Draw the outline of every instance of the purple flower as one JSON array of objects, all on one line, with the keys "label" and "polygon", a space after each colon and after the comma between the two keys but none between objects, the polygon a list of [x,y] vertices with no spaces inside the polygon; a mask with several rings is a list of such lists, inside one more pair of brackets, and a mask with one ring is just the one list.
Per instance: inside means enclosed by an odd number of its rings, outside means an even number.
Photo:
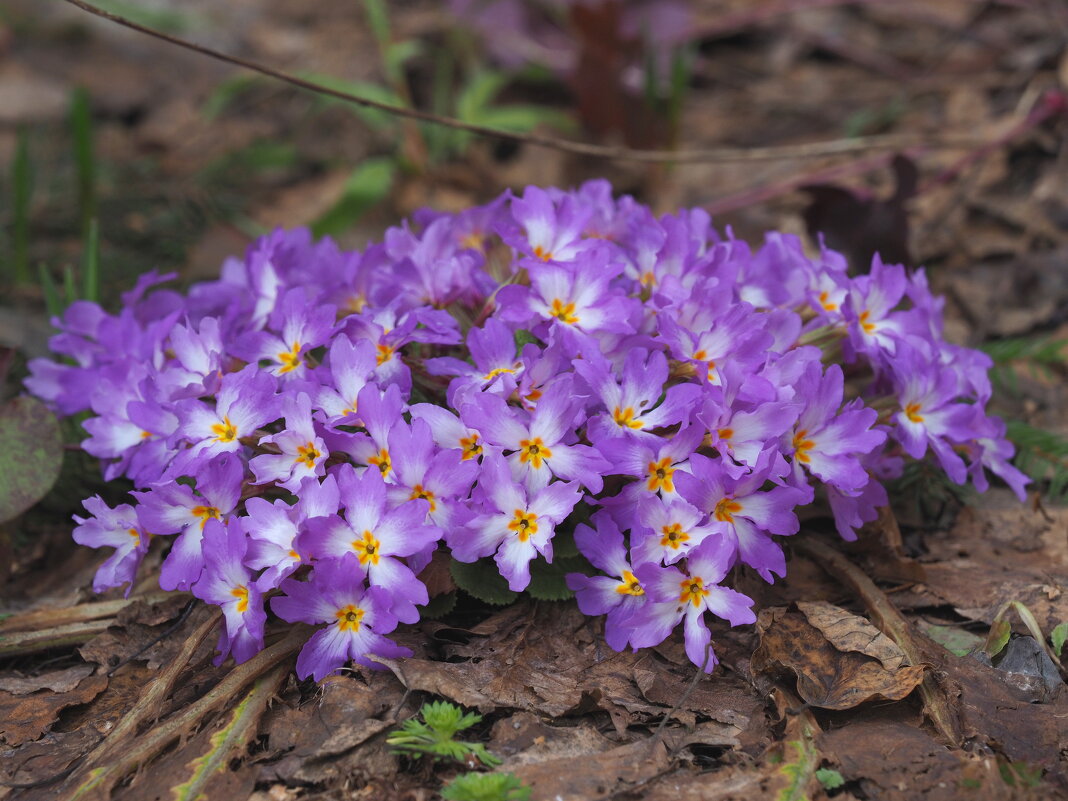
[{"label": "purple flower", "polygon": [[310,305],[302,287],[288,291],[284,296],[280,308],[273,316],[272,325],[279,333],[257,332],[249,335],[235,344],[235,353],[250,362],[262,361],[267,363],[271,374],[286,381],[305,378],[308,371],[306,360],[307,352],[327,342],[333,331],[336,314],[334,307],[327,305]]},{"label": "purple flower", "polygon": [[320,560],[306,583],[288,578],[282,584],[283,596],[272,598],[271,609],[284,620],[311,624],[328,623],[327,627],[318,630],[305,645],[298,656],[296,671],[300,678],[312,677],[317,682],[351,660],[366,667],[381,669],[373,657],[399,658],[413,655],[410,650],[397,645],[383,636],[396,628],[397,618],[390,610],[391,601],[389,592],[378,586],[366,587],[364,570],[355,554],[345,554],[342,558]]},{"label": "purple flower", "polygon": [[236,452],[242,448],[241,439],[253,435],[259,427],[278,418],[280,410],[273,377],[250,364],[239,372],[223,376],[214,409],[199,400],[190,400],[179,403],[177,409],[180,424],[174,436],[176,445],[184,441],[190,443],[189,449],[179,452],[167,473],[167,477],[175,477],[195,472],[199,464],[221,453]]},{"label": "purple flower", "polygon": [[644,589],[627,557],[623,535],[610,516],[602,510],[592,517],[596,530],[584,524],[577,525],[574,536],[578,549],[595,567],[608,575],[590,577],[575,572],[566,576],[567,586],[576,593],[576,600],[581,611],[590,616],[607,614],[605,626],[605,640],[610,647],[617,651],[625,649],[631,633],[628,618],[645,602]]},{"label": "purple flower", "polygon": [[687,421],[703,390],[698,384],[686,383],[664,388],[668,378],[668,364],[666,356],[660,352],[649,352],[639,348],[627,352],[618,382],[607,361],[588,358],[574,361],[576,371],[600,399],[607,412],[591,418],[588,424],[589,438],[596,444],[605,439],[629,435],[655,442],[656,438],[651,430],[675,425]]},{"label": "purple flower", "polygon": [[219,653],[215,660],[216,665],[221,664],[231,652],[238,664],[246,661],[262,650],[266,615],[261,594],[244,563],[248,540],[239,525],[225,525],[213,518],[204,526],[203,553],[206,567],[200,578],[192,587],[193,594],[200,599],[220,607],[224,616],[224,627],[217,646]]},{"label": "purple flower", "polygon": [[720,585],[732,565],[733,544],[726,537],[716,536],[707,539],[688,555],[686,573],[673,567],[661,568],[651,564],[640,565],[636,572],[649,597],[649,601],[635,611],[628,622],[632,629],[629,642],[636,648],[653,646],[663,641],[674,629],[680,620],[684,621],[684,640],[687,655],[694,664],[711,673],[718,661],[710,645],[711,635],[704,621],[705,612],[709,612],[728,621],[732,626],[755,622],[756,617],[751,608],[753,601],[742,593]]},{"label": "purple flower", "polygon": [[503,239],[535,262],[570,262],[590,247],[590,242],[582,237],[583,229],[591,214],[590,210],[579,205],[574,198],[564,196],[557,206],[548,193],[539,188],[531,186],[527,188],[521,198],[512,198],[511,211],[517,225],[499,230]]},{"label": "purple flower", "polygon": [[329,426],[359,424],[358,411],[358,396],[365,386],[372,383],[376,368],[376,353],[374,345],[367,340],[360,340],[354,343],[345,336],[338,336],[330,346],[328,364],[315,371],[324,382],[315,394],[315,407],[322,410]]},{"label": "purple flower", "polygon": [[512,590],[520,591],[526,588],[530,580],[529,564],[539,552],[551,563],[553,554],[551,541],[556,527],[570,512],[582,496],[577,482],[554,482],[532,493],[514,481],[507,465],[498,455],[485,456],[479,480],[481,507],[488,511],[472,519],[465,528],[446,532],[447,543],[457,561],[472,562],[496,552],[495,561]]},{"label": "purple flower", "polygon": [[74,540],[80,544],[95,548],[110,547],[116,549],[97,570],[93,583],[94,591],[100,593],[109,588],[127,585],[124,595],[128,597],[132,588],[137,569],[147,551],[150,534],[143,528],[132,506],[125,503],[112,509],[97,495],[83,501],[83,505],[90,514],[89,518],[73,516],[77,524],[73,533]]},{"label": "purple flower", "polygon": [[345,511],[344,519],[336,515],[308,520],[308,530],[298,538],[298,552],[318,559],[339,558],[349,553],[354,554],[371,585],[385,588],[392,598],[391,612],[403,622],[416,622],[420,617],[415,605],[425,605],[429,600],[426,588],[409,567],[397,558],[411,556],[425,550],[442,537],[442,530],[426,523],[429,505],[425,499],[409,500],[391,509],[387,503],[387,488],[378,470],[367,470],[359,478],[350,466],[344,465],[336,473],[341,505]]},{"label": "purple flower", "polygon": [[602,475],[610,465],[590,446],[565,444],[564,439],[573,429],[573,423],[578,407],[572,394],[572,380],[564,377],[552,385],[539,400],[533,415],[509,408],[499,397],[488,395],[475,396],[461,408],[461,418],[471,426],[476,422],[487,443],[510,452],[508,459],[514,477],[533,491],[547,486],[553,476],[579,481],[594,493],[602,489]]},{"label": "purple flower", "polygon": [[471,392],[489,391],[506,398],[517,388],[517,374],[523,370],[523,364],[517,357],[514,335],[506,325],[496,318],[489,318],[483,328],[471,328],[466,342],[474,365],[453,357],[440,357],[427,360],[426,367],[429,375],[458,376],[450,385],[447,401],[456,408]]},{"label": "purple flower", "polygon": [[296,549],[296,538],[308,519],[338,514],[340,500],[335,476],[327,476],[321,483],[315,478],[306,478],[298,488],[299,501],[292,507],[280,498],[272,503],[262,498],[248,498],[245,503],[246,515],[238,519],[249,539],[245,564],[255,571],[263,571],[256,581],[257,587],[263,592],[278,587],[281,581],[305,563],[305,559]]},{"label": "purple flower", "polygon": [[286,428],[280,433],[263,437],[259,441],[260,446],[270,445],[282,452],[263,454],[250,460],[249,466],[255,476],[255,485],[276,482],[280,487],[295,492],[305,478],[322,477],[325,473],[324,463],[329,455],[324,441],[316,434],[311,413],[311,402],[308,394],[300,393],[294,398],[292,394],[284,396],[282,404]]},{"label": "purple flower", "polygon": [[730,477],[717,462],[695,453],[690,460],[691,474],[680,474],[677,478],[679,495],[710,517],[724,534],[726,541],[736,545],[742,561],[756,570],[770,584],[773,574],[785,576],[785,558],[780,546],[773,541],[770,535],[791,535],[798,531],[799,523],[793,508],[807,497],[805,492],[794,488],[777,486],[765,491],[761,488],[773,476],[766,468],[737,479]]},{"label": "purple flower", "polygon": [[209,519],[222,520],[235,509],[240,499],[244,470],[241,461],[235,455],[223,453],[204,465],[196,476],[196,493],[186,485],[175,482],[164,482],[143,493],[132,493],[139,500],[138,515],[146,528],[157,534],[170,534],[179,533],[161,567],[160,586],[166,590],[187,590],[199,578],[204,565],[202,546],[203,531]]}]

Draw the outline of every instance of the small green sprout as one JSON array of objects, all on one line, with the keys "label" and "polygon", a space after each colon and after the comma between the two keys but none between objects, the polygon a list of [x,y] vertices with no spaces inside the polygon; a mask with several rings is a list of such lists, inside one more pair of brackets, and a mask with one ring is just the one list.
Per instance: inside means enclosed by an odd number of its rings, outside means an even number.
[{"label": "small green sprout", "polygon": [[531,794],[531,788],[522,784],[514,774],[508,773],[504,774],[496,773],[483,774],[477,773],[467,773],[458,776],[442,788],[441,794],[444,801],[527,801]]},{"label": "small green sprout", "polygon": [[832,790],[842,787],[845,783],[845,779],[839,771],[827,768],[816,769],[815,775],[817,779],[826,790]]},{"label": "small green sprout", "polygon": [[473,766],[473,759],[488,767],[501,764],[501,760],[487,751],[483,744],[458,741],[452,738],[459,732],[467,729],[483,720],[480,715],[464,712],[461,708],[448,702],[441,701],[424,704],[419,713],[422,720],[414,718],[405,721],[400,728],[388,735],[387,742],[395,752],[414,756],[431,755],[435,760],[450,759]]}]

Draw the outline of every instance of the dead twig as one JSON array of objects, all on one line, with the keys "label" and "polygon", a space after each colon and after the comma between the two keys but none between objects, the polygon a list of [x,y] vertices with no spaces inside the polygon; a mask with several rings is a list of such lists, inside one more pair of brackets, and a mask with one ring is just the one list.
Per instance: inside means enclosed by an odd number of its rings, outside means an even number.
[{"label": "dead twig", "polygon": [[520,133],[474,124],[416,109],[393,105],[328,87],[253,61],[221,52],[140,24],[81,0],[64,0],[70,4],[88,13],[188,50],[259,73],[300,88],[405,118],[447,127],[477,135],[523,143],[588,157],[647,163],[750,162],[835,156],[875,150],[894,150],[917,145],[951,149],[974,146],[979,141],[971,134],[953,133],[867,136],[791,145],[746,148],[728,147],[686,150],[647,150],[597,145],[533,133]]}]

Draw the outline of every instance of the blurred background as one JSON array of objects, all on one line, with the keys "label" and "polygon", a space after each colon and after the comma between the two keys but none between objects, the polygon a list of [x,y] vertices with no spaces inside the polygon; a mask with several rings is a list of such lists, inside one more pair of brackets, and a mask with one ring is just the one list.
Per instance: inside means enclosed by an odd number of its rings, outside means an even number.
[{"label": "blurred background", "polygon": [[[758,242],[769,228],[796,233],[814,245],[818,232],[863,270],[876,250],[890,261],[926,266],[937,290],[946,294],[951,338],[971,344],[1021,336],[1059,342],[1068,320],[1068,166],[1063,145],[1068,104],[1068,6],[1056,0],[457,0],[442,2],[367,0],[313,4],[300,0],[101,0],[98,6],[155,29],[345,91],[509,131],[645,149],[749,148],[832,141],[857,145],[837,156],[792,152],[777,158],[652,165],[594,158],[412,122],[308,92],[145,36],[58,1],[7,0],[0,12],[0,347],[17,349],[16,362],[44,352],[51,314],[76,297],[98,298],[107,306],[145,270],[176,271],[183,283],[215,275],[223,260],[275,226],[306,226],[357,248],[423,205],[454,211],[530,183],[566,186],[600,176],[661,212],[697,205],[739,237]],[[910,144],[896,150],[865,148],[866,138],[892,133]],[[1023,411],[1040,419],[1055,401],[1046,385]]]}]

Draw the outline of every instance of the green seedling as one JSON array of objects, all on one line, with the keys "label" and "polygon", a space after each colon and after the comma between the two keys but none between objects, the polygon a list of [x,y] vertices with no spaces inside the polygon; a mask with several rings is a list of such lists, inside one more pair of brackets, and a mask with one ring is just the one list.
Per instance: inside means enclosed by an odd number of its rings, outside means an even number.
[{"label": "green seedling", "polygon": [[531,794],[531,788],[522,784],[514,774],[489,773],[491,774],[467,773],[458,776],[442,788],[441,794],[444,801],[527,801]]},{"label": "green seedling", "polygon": [[387,744],[391,746],[394,752],[417,757],[427,755],[437,760],[451,760],[470,765],[475,761],[489,767],[501,764],[501,760],[487,751],[484,745],[477,743],[470,743],[454,739],[456,735],[480,722],[483,717],[473,713],[464,713],[461,708],[448,702],[441,701],[424,704],[417,718],[412,718],[404,722],[401,727],[388,735]]}]

